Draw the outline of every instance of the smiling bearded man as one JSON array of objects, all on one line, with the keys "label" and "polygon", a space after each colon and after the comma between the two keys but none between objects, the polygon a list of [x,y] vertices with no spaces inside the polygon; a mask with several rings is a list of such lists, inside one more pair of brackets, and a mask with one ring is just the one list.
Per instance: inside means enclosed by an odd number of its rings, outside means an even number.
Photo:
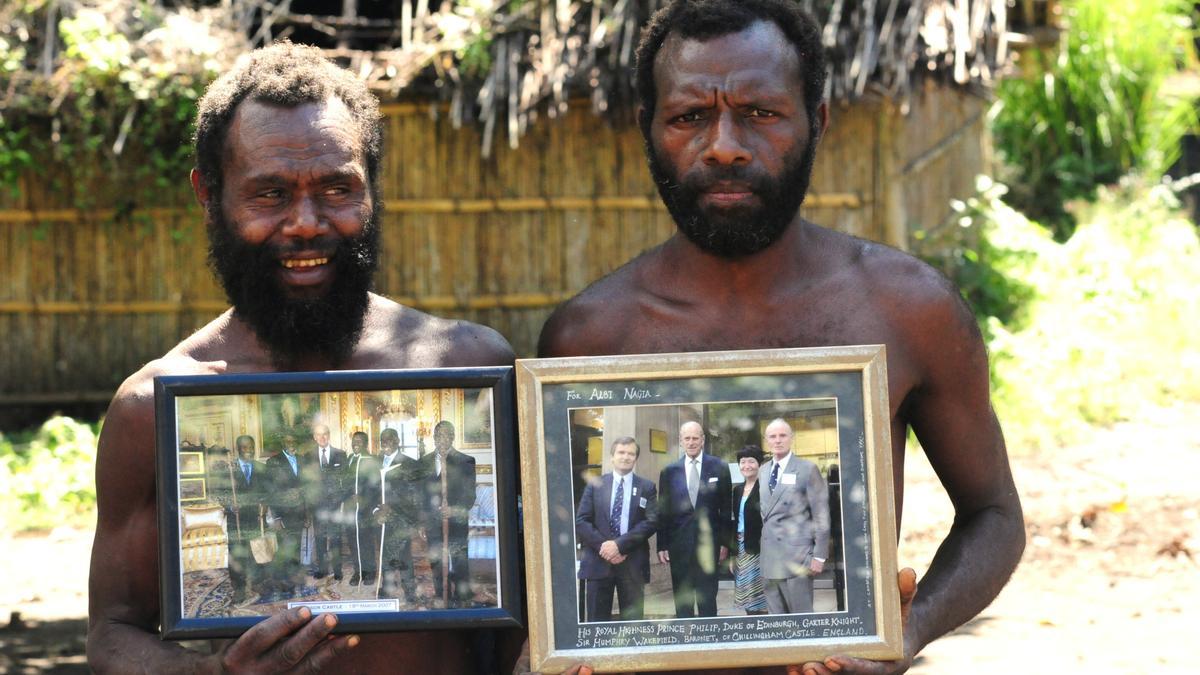
[{"label": "smiling bearded man", "polygon": [[497,653],[488,634],[462,630],[331,636],[335,615],[313,616],[307,608],[282,611],[207,655],[158,638],[159,617],[153,380],[155,376],[271,372],[283,370],[385,369],[511,365],[513,352],[500,335],[482,326],[432,317],[369,292],[379,240],[381,120],[377,101],[354,76],[323,59],[319,50],[283,43],[251,53],[209,87],[199,107],[192,187],[206,214],[212,260],[233,307],[125,381],[111,403],[99,442],[97,466],[98,519],[90,572],[88,662],[96,672],[418,672],[439,673],[494,672],[514,661],[522,635],[501,642],[512,654]]}]

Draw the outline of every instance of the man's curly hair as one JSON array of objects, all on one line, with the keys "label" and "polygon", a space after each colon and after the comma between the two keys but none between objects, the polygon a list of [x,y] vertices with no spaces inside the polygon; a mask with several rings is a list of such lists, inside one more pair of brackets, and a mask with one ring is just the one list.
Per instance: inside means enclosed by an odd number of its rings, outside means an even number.
[{"label": "man's curly hair", "polygon": [[223,166],[224,144],[229,126],[240,103],[248,99],[264,103],[289,107],[326,100],[331,96],[337,97],[347,106],[356,125],[365,160],[372,197],[379,196],[379,171],[382,153],[382,120],[378,101],[361,80],[325,58],[318,48],[283,41],[254,51],[240,58],[231,70],[212,82],[199,102],[194,141],[197,169],[210,192],[218,197],[223,186]]},{"label": "man's curly hair", "polygon": [[642,112],[639,121],[644,137],[649,140],[649,128],[655,112],[657,95],[653,72],[655,57],[670,34],[683,38],[704,41],[742,31],[759,21],[773,22],[793,45],[797,52],[803,83],[805,108],[811,123],[816,121],[816,109],[823,99],[827,73],[826,58],[821,42],[821,29],[815,20],[794,0],[675,0],[653,15],[643,29],[636,51],[635,83]]}]

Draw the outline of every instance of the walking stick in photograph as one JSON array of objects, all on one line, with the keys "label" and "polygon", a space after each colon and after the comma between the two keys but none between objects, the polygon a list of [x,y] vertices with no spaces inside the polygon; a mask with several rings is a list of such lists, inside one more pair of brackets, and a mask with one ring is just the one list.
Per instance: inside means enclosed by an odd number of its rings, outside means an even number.
[{"label": "walking stick in photograph", "polygon": [[442,536],[442,563],[441,567],[443,586],[442,596],[443,602],[443,607],[449,607],[449,568],[450,564],[449,543],[449,516],[447,474],[447,457],[443,456],[440,476],[441,492]]}]

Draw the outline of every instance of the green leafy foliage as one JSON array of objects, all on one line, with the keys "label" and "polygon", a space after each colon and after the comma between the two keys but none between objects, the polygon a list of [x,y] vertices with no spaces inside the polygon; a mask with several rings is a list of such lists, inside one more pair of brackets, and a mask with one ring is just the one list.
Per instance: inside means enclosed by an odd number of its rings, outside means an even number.
[{"label": "green leafy foliage", "polygon": [[[0,80],[0,89],[8,92],[0,121],[0,178],[11,194],[20,191],[19,178],[30,170],[51,176],[53,188],[80,209],[93,208],[100,197],[122,214],[135,207],[186,203],[186,175],[191,166],[190,135],[197,104],[205,86],[238,50],[229,48],[238,40],[206,22],[201,14],[172,11],[153,3],[121,3],[69,5],[25,1],[0,9]],[[51,35],[44,34],[48,24],[55,27]]]},{"label": "green leafy foliage", "polygon": [[982,193],[965,207],[964,217],[986,243],[989,284],[1000,291],[976,294],[987,302],[1005,289],[1020,287],[1027,294],[1005,318],[988,312],[1010,307],[1006,302],[975,307],[983,319],[992,359],[993,400],[1014,453],[1047,448],[1076,439],[1088,425],[1104,425],[1135,417],[1144,406],[1168,405],[1177,400],[1200,400],[1200,343],[1194,338],[1200,304],[1200,240],[1170,187],[1127,179],[1114,187],[1099,189],[1096,202],[1077,211],[1078,227],[1066,242],[1056,242],[1050,231],[1005,204],[1003,187],[984,181]]},{"label": "green leafy foliage", "polygon": [[1181,137],[1197,128],[1193,97],[1180,85],[1182,73],[1196,66],[1191,2],[1180,0],[1068,0],[1063,3],[1065,30],[1055,52],[1029,51],[1020,54],[1021,74],[1001,81],[991,116],[995,143],[1009,170],[1001,176],[1013,186],[1010,201],[1017,209],[1050,226],[1061,241],[1069,235],[1074,223],[1065,205],[1074,199],[1094,199],[1096,186],[1114,183],[1132,170],[1147,176],[1161,176],[1178,157]]},{"label": "green leafy foliage", "polygon": [[71,418],[58,416],[50,419],[35,431],[15,434],[10,437],[0,433],[0,531],[8,532],[51,529],[60,526],[91,527],[94,523],[95,502],[94,471],[98,425],[79,422]]}]

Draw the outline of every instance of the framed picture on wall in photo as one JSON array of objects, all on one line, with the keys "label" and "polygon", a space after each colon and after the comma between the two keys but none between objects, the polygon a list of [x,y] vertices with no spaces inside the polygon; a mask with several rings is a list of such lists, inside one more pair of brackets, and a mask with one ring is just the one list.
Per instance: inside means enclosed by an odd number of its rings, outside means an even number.
[{"label": "framed picture on wall in photo", "polygon": [[904,653],[897,586],[896,539],[884,346],[517,360],[517,378],[532,670],[554,674],[580,662],[604,671],[650,671],[797,663],[838,653],[887,660]]},{"label": "framed picture on wall in photo", "polygon": [[[348,632],[520,625],[515,432],[512,367],[156,377],[158,523],[160,548],[162,636],[170,640],[235,636],[274,613],[299,606],[339,614],[337,632]],[[463,443],[463,418],[477,420],[471,444]]]}]

